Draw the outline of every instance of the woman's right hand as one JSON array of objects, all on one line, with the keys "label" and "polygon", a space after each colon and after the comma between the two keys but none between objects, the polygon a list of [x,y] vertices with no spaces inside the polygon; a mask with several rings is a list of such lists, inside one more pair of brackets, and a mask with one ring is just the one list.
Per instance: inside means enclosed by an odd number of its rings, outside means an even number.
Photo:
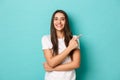
[{"label": "woman's right hand", "polygon": [[68,48],[70,48],[72,50],[78,47],[77,37],[73,37],[69,42]]}]

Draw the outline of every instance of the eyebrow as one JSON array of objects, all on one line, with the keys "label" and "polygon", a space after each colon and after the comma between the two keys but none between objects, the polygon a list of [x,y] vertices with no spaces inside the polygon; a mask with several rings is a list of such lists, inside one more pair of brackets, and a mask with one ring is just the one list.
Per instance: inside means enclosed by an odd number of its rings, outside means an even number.
[{"label": "eyebrow", "polygon": [[[62,18],[66,18],[64,17],[59,17]],[[53,17],[56,18],[58,17]]]}]

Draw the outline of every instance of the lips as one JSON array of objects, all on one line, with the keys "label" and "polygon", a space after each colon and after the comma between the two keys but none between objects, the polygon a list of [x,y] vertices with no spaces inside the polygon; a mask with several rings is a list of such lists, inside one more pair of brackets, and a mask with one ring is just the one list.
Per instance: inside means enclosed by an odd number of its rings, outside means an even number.
[{"label": "lips", "polygon": [[60,24],[55,26],[61,28],[63,26]]}]

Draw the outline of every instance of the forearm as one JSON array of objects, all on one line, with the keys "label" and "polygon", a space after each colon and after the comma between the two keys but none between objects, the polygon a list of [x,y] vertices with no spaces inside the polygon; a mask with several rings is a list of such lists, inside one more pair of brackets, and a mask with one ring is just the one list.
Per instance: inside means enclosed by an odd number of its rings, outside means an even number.
[{"label": "forearm", "polygon": [[55,56],[51,57],[51,58],[48,63],[51,67],[54,67],[62,63],[66,57],[67,57],[71,50],[68,46],[63,52]]},{"label": "forearm", "polygon": [[79,64],[76,65],[74,62],[71,62],[63,64],[57,66],[53,68],[48,65],[47,63],[44,63],[44,66],[45,70],[49,72],[50,71],[68,71],[73,70],[77,68],[79,68]]},{"label": "forearm", "polygon": [[80,65],[76,65],[72,62],[70,62],[68,63],[59,65],[54,68],[53,67],[53,71],[66,71],[73,70],[80,67],[78,66]]},{"label": "forearm", "polygon": [[49,72],[50,71],[68,71],[73,70],[79,67],[75,65],[71,62],[59,65],[53,68],[51,67],[45,62],[44,65],[44,69]]}]

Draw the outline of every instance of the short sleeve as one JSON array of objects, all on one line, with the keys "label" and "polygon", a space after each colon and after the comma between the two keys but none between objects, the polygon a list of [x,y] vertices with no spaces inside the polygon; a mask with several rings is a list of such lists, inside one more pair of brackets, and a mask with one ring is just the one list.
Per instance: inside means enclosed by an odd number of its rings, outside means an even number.
[{"label": "short sleeve", "polygon": [[78,47],[76,47],[80,49],[80,43],[79,39],[77,39],[78,43]]},{"label": "short sleeve", "polygon": [[[78,47],[76,48],[80,49],[80,43],[79,39],[81,38],[77,39],[78,45]],[[76,37],[76,35],[73,35],[73,37]]]},{"label": "short sleeve", "polygon": [[51,49],[52,48],[52,44],[49,36],[43,36],[41,41],[42,43],[42,49]]}]

